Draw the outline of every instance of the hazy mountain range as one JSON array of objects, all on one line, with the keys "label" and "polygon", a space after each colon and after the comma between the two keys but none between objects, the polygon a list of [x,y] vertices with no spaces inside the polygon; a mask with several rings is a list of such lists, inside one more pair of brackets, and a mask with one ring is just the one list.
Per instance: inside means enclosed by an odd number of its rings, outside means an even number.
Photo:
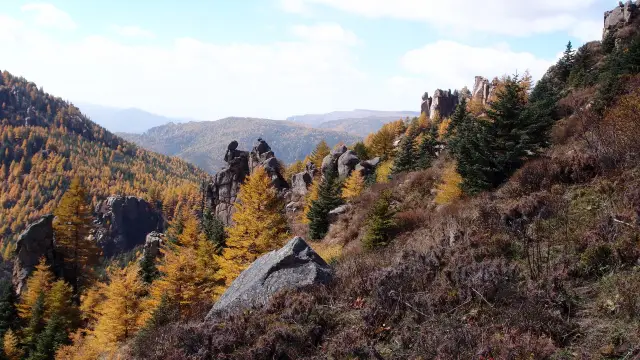
[{"label": "hazy mountain range", "polygon": [[131,108],[125,109],[86,103],[76,103],[75,105],[88,117],[93,121],[111,131],[116,132],[141,133],[154,127],[163,125],[171,122],[175,123],[188,121],[187,119],[171,118],[155,114],[136,108]]},{"label": "hazy mountain range", "polygon": [[143,147],[166,155],[177,156],[194,164],[211,173],[218,171],[224,166],[223,158],[229,143],[234,140],[239,141],[239,149],[250,150],[257,138],[261,137],[269,143],[275,153],[276,157],[286,163],[290,163],[302,159],[312,151],[318,142],[325,140],[331,147],[341,141],[348,145],[362,139],[361,137],[343,132],[312,128],[308,126],[287,121],[250,118],[231,117],[215,121],[190,122],[177,124],[171,123],[150,129],[142,134],[118,133],[122,137]]}]

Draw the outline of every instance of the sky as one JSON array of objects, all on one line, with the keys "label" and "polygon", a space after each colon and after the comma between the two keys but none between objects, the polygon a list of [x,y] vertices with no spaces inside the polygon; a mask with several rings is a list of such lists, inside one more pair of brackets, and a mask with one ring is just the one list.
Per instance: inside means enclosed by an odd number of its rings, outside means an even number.
[{"label": "sky", "polygon": [[33,81],[50,93],[70,101],[125,108],[134,107],[166,116],[213,120],[229,116],[240,116],[282,119],[294,115],[356,109],[393,110],[419,110],[424,91],[472,87],[475,75],[490,77],[528,71],[538,80],[564,49],[569,40],[576,46],[602,37],[603,12],[617,6],[618,0],[544,0],[526,1],[504,0],[229,0],[52,0],[45,2],[0,0],[0,68]]}]

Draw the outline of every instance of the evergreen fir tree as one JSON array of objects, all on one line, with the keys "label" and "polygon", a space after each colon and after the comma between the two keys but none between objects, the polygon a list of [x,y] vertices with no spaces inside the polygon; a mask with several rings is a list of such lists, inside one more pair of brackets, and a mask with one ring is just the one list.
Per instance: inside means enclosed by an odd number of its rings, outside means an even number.
[{"label": "evergreen fir tree", "polygon": [[17,299],[13,286],[10,280],[4,280],[0,281],[0,339],[11,327],[16,325],[17,311],[16,305]]},{"label": "evergreen fir tree", "polygon": [[92,212],[86,196],[86,191],[78,177],[72,180],[70,187],[63,196],[55,212],[56,220],[54,227],[56,242],[64,256],[64,274],[72,285],[75,293],[79,293],[80,288],[87,283],[93,274],[93,267],[99,263],[101,251],[94,240],[88,237],[92,224]]},{"label": "evergreen fir tree", "polygon": [[387,245],[391,241],[393,233],[396,227],[394,219],[395,214],[391,207],[391,193],[387,190],[382,193],[380,198],[375,203],[368,215],[366,223],[367,226],[366,233],[362,241],[365,247],[370,250]]},{"label": "evergreen fir tree", "polygon": [[363,142],[356,142],[353,147],[353,151],[355,152],[359,159],[364,160],[369,159],[370,155],[368,150],[366,146]]},{"label": "evergreen fir tree", "polygon": [[451,120],[446,133],[445,138],[448,139],[452,137],[456,133],[458,126],[464,122],[464,121],[470,114],[467,108],[467,102],[466,98],[462,98],[460,102],[457,106],[452,116],[451,115]]},{"label": "evergreen fir tree", "polygon": [[413,170],[416,168],[417,158],[414,148],[415,144],[416,134],[411,128],[402,140],[401,142],[399,151],[394,161],[393,167],[392,174],[396,174],[404,172],[408,172]]},{"label": "evergreen fir tree", "polygon": [[141,278],[145,283],[150,284],[156,279],[158,278],[160,274],[157,268],[154,257],[149,255],[150,254],[146,254],[142,258],[140,262],[140,270],[139,268]]},{"label": "evergreen fir tree", "polygon": [[45,322],[44,318],[45,312],[45,296],[44,292],[40,292],[40,293],[34,305],[33,305],[27,326],[24,330],[25,344],[30,356],[35,353],[39,335],[45,327]]},{"label": "evergreen fir tree", "polygon": [[62,316],[55,313],[48,321],[42,332],[38,335],[34,351],[31,352],[27,360],[54,360],[56,350],[62,345],[69,343],[69,339]]},{"label": "evergreen fir tree", "polygon": [[436,157],[437,147],[439,145],[438,136],[438,129],[434,126],[429,126],[429,133],[424,135],[419,147],[417,157],[418,155],[418,160],[416,166],[417,169],[427,169],[430,167],[433,160]]},{"label": "evergreen fir tree", "polygon": [[571,41],[569,41],[563,54],[563,56],[558,63],[558,68],[562,81],[566,81],[570,74],[574,64],[575,54]]},{"label": "evergreen fir tree", "polygon": [[328,230],[329,226],[328,216],[329,212],[343,204],[341,196],[341,185],[336,172],[334,169],[329,169],[324,175],[318,189],[318,199],[314,201],[307,215],[309,222],[309,231],[311,239],[318,240],[323,239]]},{"label": "evergreen fir tree", "polygon": [[206,239],[214,244],[217,253],[220,253],[225,246],[226,239],[227,235],[224,227],[224,223],[217,217],[213,213],[210,209],[206,209],[203,215],[202,224],[202,228],[205,235]]}]

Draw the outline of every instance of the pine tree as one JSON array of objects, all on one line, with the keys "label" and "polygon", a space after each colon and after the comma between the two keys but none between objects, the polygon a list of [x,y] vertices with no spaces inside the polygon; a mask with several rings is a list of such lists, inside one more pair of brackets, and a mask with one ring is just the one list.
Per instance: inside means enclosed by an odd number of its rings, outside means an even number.
[{"label": "pine tree", "polygon": [[318,168],[322,167],[322,162],[327,155],[329,155],[331,149],[328,145],[325,140],[322,140],[311,153],[310,158],[311,162]]},{"label": "pine tree", "polygon": [[217,217],[213,213],[210,209],[206,209],[203,215],[202,224],[203,231],[207,240],[214,244],[217,253],[220,253],[225,246],[226,239],[227,235],[224,227],[224,223]]},{"label": "pine tree", "polygon": [[245,182],[241,187],[235,207],[236,211],[232,217],[234,224],[228,231],[226,246],[218,260],[220,265],[220,276],[225,282],[227,286],[258,257],[267,252],[277,249],[282,246],[289,236],[287,222],[283,212],[284,207],[275,190],[270,185],[270,180],[264,168],[259,167]]},{"label": "pine tree", "polygon": [[13,286],[10,280],[0,280],[0,337],[2,336],[16,323],[17,311],[16,305],[17,299]]},{"label": "pine tree", "polygon": [[415,131],[407,131],[407,133],[400,143],[400,148],[393,165],[392,174],[396,174],[415,170],[417,161],[417,157],[414,149],[415,143],[416,135]]},{"label": "pine tree", "polygon": [[140,274],[141,278],[145,283],[150,284],[161,275],[159,272],[156,265],[156,258],[148,254],[145,254],[142,258],[140,262]]},{"label": "pine tree", "polygon": [[439,144],[438,137],[437,128],[434,126],[429,126],[429,133],[424,135],[420,144],[417,155],[418,156],[418,160],[416,165],[417,169],[427,169],[431,167],[432,161],[436,158],[437,148]]},{"label": "pine tree", "polygon": [[569,41],[563,54],[563,57],[559,60],[558,64],[558,68],[562,81],[566,81],[570,74],[574,64],[575,60],[575,52],[572,45],[571,41]]},{"label": "pine tree", "polygon": [[369,250],[388,245],[392,238],[393,232],[395,230],[396,226],[394,219],[395,212],[391,209],[391,195],[390,191],[384,191],[374,205],[367,217],[366,226],[367,226],[365,235],[362,241],[364,246]]},{"label": "pine tree", "polygon": [[369,159],[370,157],[369,151],[366,146],[363,142],[358,142],[353,145],[353,151],[355,152],[359,159],[364,160]]},{"label": "pine tree", "polygon": [[94,266],[98,264],[100,256],[100,250],[96,243],[88,237],[92,224],[92,213],[86,198],[86,191],[77,177],[72,180],[70,187],[63,196],[55,212],[57,220],[54,224],[56,242],[64,256],[65,275],[71,283],[75,293],[79,293],[80,289],[92,278]]},{"label": "pine tree", "polygon": [[34,353],[36,349],[39,334],[40,334],[46,325],[44,317],[45,311],[45,292],[40,292],[38,297],[33,305],[28,321],[27,326],[23,331],[25,340],[25,343],[30,355]]},{"label": "pine tree", "polygon": [[343,188],[342,193],[342,197],[345,201],[349,201],[360,196],[363,191],[365,187],[365,180],[360,171],[353,171],[346,181]]},{"label": "pine tree", "polygon": [[470,115],[467,106],[467,100],[463,97],[460,102],[457,106],[451,118],[451,121],[448,127],[447,132],[444,139],[449,139],[456,134],[458,126],[463,123]]},{"label": "pine tree", "polygon": [[64,323],[64,319],[59,314],[54,314],[48,321],[42,332],[38,335],[34,351],[31,352],[27,360],[54,360],[56,350],[61,346],[69,343],[69,338]]},{"label": "pine tree", "polygon": [[4,333],[3,338],[3,349],[5,357],[9,360],[18,360],[23,358],[24,352],[20,347],[18,338],[13,331],[10,329]]},{"label": "pine tree", "polygon": [[318,200],[314,201],[307,215],[309,222],[309,231],[311,239],[316,240],[323,239],[329,228],[328,216],[329,212],[343,204],[341,196],[341,185],[337,174],[334,169],[330,169],[325,174],[318,188]]}]

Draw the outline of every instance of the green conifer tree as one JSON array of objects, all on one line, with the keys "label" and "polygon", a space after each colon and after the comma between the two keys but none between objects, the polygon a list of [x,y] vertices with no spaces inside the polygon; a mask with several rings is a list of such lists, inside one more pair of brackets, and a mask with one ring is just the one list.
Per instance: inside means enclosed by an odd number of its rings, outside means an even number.
[{"label": "green conifer tree", "polygon": [[318,199],[313,202],[307,216],[309,220],[309,230],[311,239],[316,240],[322,239],[326,235],[329,226],[328,217],[329,212],[334,209],[343,204],[343,200],[341,196],[342,187],[337,174],[335,170],[331,169],[325,173],[318,190]]},{"label": "green conifer tree", "polygon": [[364,246],[369,250],[388,245],[392,238],[393,233],[397,226],[394,220],[394,212],[391,206],[391,195],[390,191],[385,191],[375,203],[368,215],[366,223],[367,226],[366,233],[362,241]]},{"label": "green conifer tree", "polygon": [[427,169],[430,167],[433,160],[436,156],[437,148],[439,144],[438,137],[438,131],[436,126],[429,126],[429,133],[424,135],[419,147],[417,157],[418,155],[418,160],[416,166],[419,169]]},{"label": "green conifer tree", "polygon": [[220,253],[225,246],[227,235],[225,230],[224,223],[217,217],[213,213],[210,209],[206,209],[203,214],[202,223],[202,228],[206,239],[213,243],[216,249],[217,253]]},{"label": "green conifer tree", "polygon": [[16,305],[17,298],[12,284],[10,280],[2,280],[0,283],[0,339],[4,335],[6,331],[16,324],[16,320],[18,315]]},{"label": "green conifer tree", "polygon": [[417,156],[414,148],[415,144],[416,134],[414,128],[410,128],[401,142],[399,151],[394,161],[392,172],[392,174],[396,174],[404,172],[414,171],[417,165]]},{"label": "green conifer tree", "polygon": [[27,326],[24,330],[25,340],[24,342],[28,351],[29,355],[35,354],[39,335],[43,330],[45,326],[45,321],[44,317],[45,313],[45,296],[44,292],[40,292],[40,293],[34,305],[33,305]]}]

